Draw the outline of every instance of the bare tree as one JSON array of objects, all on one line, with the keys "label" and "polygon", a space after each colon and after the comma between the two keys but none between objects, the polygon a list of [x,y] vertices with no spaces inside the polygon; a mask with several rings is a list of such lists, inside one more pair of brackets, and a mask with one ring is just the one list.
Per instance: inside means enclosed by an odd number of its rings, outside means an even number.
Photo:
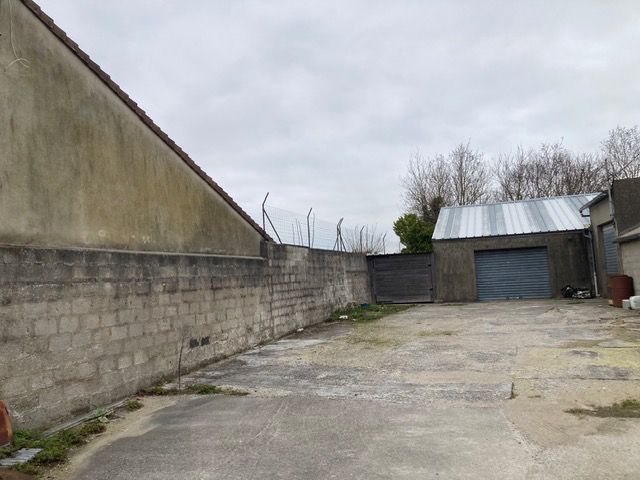
[{"label": "bare tree", "polygon": [[384,253],[384,247],[385,237],[382,233],[378,232],[376,226],[364,225],[344,230],[344,239],[348,251],[357,253],[372,254]]},{"label": "bare tree", "polygon": [[480,152],[471,150],[469,142],[459,144],[455,149],[451,151],[447,157],[451,181],[452,199],[453,204],[458,205],[464,205],[480,203],[488,199],[490,194],[490,171],[484,161],[484,154]]},{"label": "bare tree", "polygon": [[548,144],[544,143],[541,145],[540,150],[535,153],[529,173],[531,175],[530,182],[530,188],[528,194],[528,198],[558,196],[563,194],[562,190],[561,171],[569,167],[569,153],[560,140],[559,142]]},{"label": "bare tree", "polygon": [[495,174],[497,182],[496,199],[509,201],[533,198],[568,195],[598,191],[602,189],[605,183],[601,162],[597,154],[576,154],[566,149],[561,142],[542,144],[538,151],[530,150],[520,146],[514,154],[502,155],[497,162],[495,169]]},{"label": "bare tree", "polygon": [[452,197],[450,173],[446,158],[440,154],[430,158],[424,158],[418,150],[410,160],[406,175],[401,179],[405,190],[404,200],[407,210],[417,214],[427,223],[435,223],[441,207],[450,204]]},{"label": "bare tree", "polygon": [[609,131],[609,135],[602,143],[602,151],[604,156],[603,165],[608,182],[612,181],[619,178],[631,178],[640,176],[640,131],[637,126],[629,127],[624,127],[618,126],[614,129]]},{"label": "bare tree", "polygon": [[494,197],[500,201],[513,201],[520,200],[527,198],[529,186],[529,167],[533,153],[531,149],[525,150],[523,146],[519,146],[515,153],[499,154],[498,159],[494,168],[494,173],[497,185]]},{"label": "bare tree", "polygon": [[566,168],[563,172],[563,176],[564,194],[568,195],[584,193],[590,193],[600,191],[605,188],[607,183],[605,171],[601,157],[595,153],[583,153],[577,154],[573,153],[571,157],[571,161],[570,168]]},{"label": "bare tree", "polygon": [[561,140],[553,143],[543,143],[538,150],[519,146],[514,153],[500,154],[492,169],[485,162],[483,153],[473,150],[468,142],[459,144],[447,156],[437,155],[427,158],[416,152],[409,163],[407,173],[402,180],[405,190],[404,199],[408,212],[418,214],[427,224],[435,224],[441,206],[477,204],[493,199],[507,201],[595,192],[603,189],[611,178],[618,178],[626,176],[640,176],[640,132],[637,127],[629,128],[618,127],[610,132],[610,136],[603,144],[603,150],[610,153],[605,160],[596,153],[576,153],[567,149]]}]

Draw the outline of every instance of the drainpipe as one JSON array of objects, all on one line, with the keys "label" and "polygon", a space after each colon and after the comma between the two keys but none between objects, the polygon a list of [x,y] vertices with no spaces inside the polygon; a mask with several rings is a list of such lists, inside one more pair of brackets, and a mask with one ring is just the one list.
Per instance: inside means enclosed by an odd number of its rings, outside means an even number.
[{"label": "drainpipe", "polygon": [[597,275],[596,269],[595,258],[595,251],[593,239],[593,235],[589,229],[585,229],[583,233],[584,236],[589,239],[590,248],[591,252],[591,267],[593,279],[594,291],[596,297],[600,296],[599,295],[599,291]]},{"label": "drainpipe", "polygon": [[613,219],[615,218],[615,210],[612,198],[611,184],[607,184],[609,185],[607,189],[608,199],[609,208],[610,214],[610,218]]},{"label": "drainpipe", "polygon": [[[583,236],[589,239],[589,242],[591,254],[591,271],[593,280],[594,292],[596,296],[599,296],[599,290],[597,274],[595,259],[595,250],[593,236],[590,228],[585,229],[583,232]],[[586,218],[590,218],[590,214],[585,214],[583,209],[580,210],[581,217]]]}]

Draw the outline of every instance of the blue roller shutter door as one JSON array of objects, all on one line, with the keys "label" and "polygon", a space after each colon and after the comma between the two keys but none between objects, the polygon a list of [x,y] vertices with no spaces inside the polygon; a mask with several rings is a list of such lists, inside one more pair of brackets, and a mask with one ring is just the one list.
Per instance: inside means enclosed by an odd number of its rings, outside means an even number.
[{"label": "blue roller shutter door", "polygon": [[552,296],[550,281],[548,255],[546,247],[536,248],[481,251],[475,252],[475,259],[477,294],[478,300],[522,299],[533,298],[548,298]]},{"label": "blue roller shutter door", "polygon": [[605,269],[607,274],[619,274],[618,255],[618,248],[616,232],[613,224],[602,226],[605,260]]}]

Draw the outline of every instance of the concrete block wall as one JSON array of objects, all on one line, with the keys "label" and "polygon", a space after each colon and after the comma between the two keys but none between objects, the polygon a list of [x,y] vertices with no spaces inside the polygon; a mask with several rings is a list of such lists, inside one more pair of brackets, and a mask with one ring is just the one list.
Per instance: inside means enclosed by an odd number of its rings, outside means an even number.
[{"label": "concrete block wall", "polygon": [[111,251],[47,249],[0,247],[0,399],[7,401],[16,426],[40,427],[122,398],[167,377],[175,377],[181,345],[183,369],[188,370],[326,319],[333,310],[351,303],[369,302],[370,296],[365,256],[264,243],[261,257],[235,257],[117,252]]}]

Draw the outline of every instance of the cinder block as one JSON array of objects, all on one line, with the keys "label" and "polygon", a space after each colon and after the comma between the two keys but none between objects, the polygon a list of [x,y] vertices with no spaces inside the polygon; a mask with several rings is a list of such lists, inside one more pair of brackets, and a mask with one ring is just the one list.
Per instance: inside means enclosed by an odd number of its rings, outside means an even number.
[{"label": "cinder block", "polygon": [[166,344],[168,340],[168,334],[165,332],[160,332],[155,335],[154,336],[154,345],[156,346],[160,346]]},{"label": "cinder block", "polygon": [[143,351],[136,351],[135,353],[134,351],[134,356],[133,361],[134,365],[140,365],[144,363],[148,360],[146,353]]},{"label": "cinder block", "polygon": [[100,344],[107,343],[111,341],[111,327],[106,327],[102,328],[99,328],[91,331],[92,335],[92,342],[95,344]]},{"label": "cinder block", "polygon": [[119,310],[117,313],[118,324],[122,325],[124,324],[128,324],[132,323],[135,319],[135,311],[130,309],[126,309],[124,310]]},{"label": "cinder block", "polygon": [[100,323],[102,327],[110,327],[116,325],[117,321],[117,314],[114,312],[108,312],[110,313],[106,313],[100,314]]},{"label": "cinder block", "polygon": [[22,314],[23,318],[31,319],[44,317],[47,313],[47,302],[39,302],[37,303],[26,303],[22,305]]},{"label": "cinder block", "polygon": [[179,316],[181,324],[185,327],[195,326],[196,322],[196,316],[192,314],[190,315],[185,315]]},{"label": "cinder block", "polygon": [[158,327],[159,331],[167,331],[171,329],[171,319],[167,318],[163,318],[158,321]]},{"label": "cinder block", "polygon": [[57,320],[54,318],[41,318],[36,320],[34,325],[35,335],[40,336],[46,336],[53,335],[58,333]]},{"label": "cinder block", "polygon": [[98,313],[101,312],[107,312],[113,309],[114,305],[114,299],[110,298],[110,296],[95,296],[90,299],[91,303],[90,311]]},{"label": "cinder block", "polygon": [[86,397],[87,391],[87,386],[82,383],[74,383],[64,387],[63,390],[65,396],[67,400],[75,398]]},{"label": "cinder block", "polygon": [[146,349],[154,345],[154,340],[152,336],[143,335],[138,341],[140,350],[141,349]]},{"label": "cinder block", "polygon": [[31,390],[40,390],[52,387],[54,384],[54,380],[52,375],[47,373],[41,373],[31,377]]},{"label": "cinder block", "polygon": [[63,351],[67,350],[71,348],[71,334],[67,333],[62,334],[52,335],[49,339],[49,350],[53,352]]},{"label": "cinder block", "polygon": [[76,314],[85,314],[90,312],[91,304],[91,300],[88,298],[77,298],[72,301],[72,312]]},{"label": "cinder block", "polygon": [[120,370],[124,369],[132,365],[133,362],[132,357],[130,354],[124,354],[118,358],[117,364],[117,368]]},{"label": "cinder block", "polygon": [[100,325],[100,319],[99,315],[95,314],[87,314],[80,317],[80,328],[86,330],[92,330],[98,328]]},{"label": "cinder block", "polygon": [[110,372],[117,369],[117,363],[115,358],[111,357],[112,358],[106,358],[98,362],[98,367],[99,373],[103,373]]},{"label": "cinder block", "polygon": [[178,343],[181,339],[181,336],[179,332],[175,330],[172,330],[167,333],[167,340],[169,343],[174,342]]},{"label": "cinder block", "polygon": [[71,301],[61,300],[59,301],[47,302],[47,316],[56,316],[67,315],[71,313]]},{"label": "cinder block", "polygon": [[58,328],[60,333],[71,333],[77,330],[79,326],[79,322],[78,317],[74,316],[65,316],[60,318],[59,322],[59,326]]},{"label": "cinder block", "polygon": [[25,376],[14,376],[9,378],[8,378],[3,381],[2,389],[6,396],[8,394],[17,396],[25,394],[31,391],[31,382],[29,377]]},{"label": "cinder block", "polygon": [[172,294],[167,293],[163,293],[157,296],[159,306],[160,305],[165,306],[171,304],[171,298]]},{"label": "cinder block", "polygon": [[121,340],[127,338],[128,326],[124,325],[120,326],[117,326],[111,327],[111,339],[114,340]]},{"label": "cinder block", "polygon": [[161,278],[165,278],[176,277],[177,275],[177,270],[176,266],[170,265],[168,266],[160,266],[159,271],[159,275]]},{"label": "cinder block", "polygon": [[137,337],[143,335],[143,331],[144,329],[142,324],[133,324],[129,325],[129,337]]},{"label": "cinder block", "polygon": [[76,378],[81,379],[88,379],[93,377],[97,373],[97,368],[95,364],[87,362],[78,365],[75,367],[76,373]]},{"label": "cinder block", "polygon": [[92,337],[91,332],[87,331],[82,331],[74,334],[72,338],[72,348],[77,348],[85,346],[91,343],[91,339]]}]

